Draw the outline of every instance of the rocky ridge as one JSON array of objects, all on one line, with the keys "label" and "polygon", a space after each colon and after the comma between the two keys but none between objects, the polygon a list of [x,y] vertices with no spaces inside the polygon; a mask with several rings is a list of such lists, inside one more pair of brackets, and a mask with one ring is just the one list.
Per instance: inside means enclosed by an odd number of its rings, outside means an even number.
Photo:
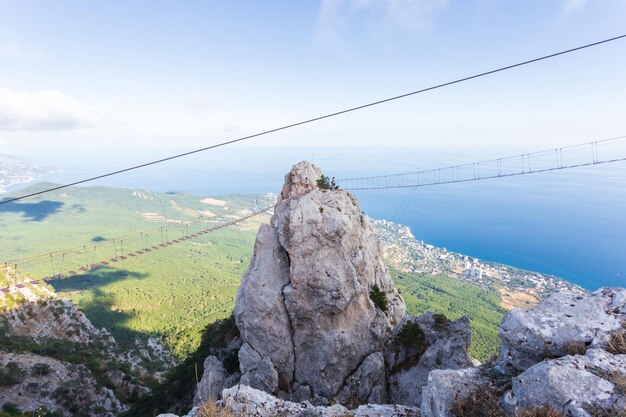
[{"label": "rocky ridge", "polygon": [[621,417],[626,415],[626,288],[603,288],[589,295],[580,295],[572,293],[558,293],[543,301],[534,309],[516,309],[509,313],[503,321],[500,332],[502,343],[500,354],[496,359],[479,367],[459,370],[435,370],[430,373],[422,395],[422,415],[429,417],[452,417],[459,402],[476,401],[475,393],[493,398],[501,416],[513,416],[521,411],[538,407],[547,407],[565,416],[582,417],[606,416]]},{"label": "rocky ridge", "polygon": [[[11,294],[5,293],[0,294],[0,361],[3,370],[0,379],[0,404],[13,403],[25,412],[47,410],[64,415],[88,415],[113,416],[127,409],[129,403],[149,392],[148,381],[161,379],[163,371],[175,365],[175,360],[159,339],[152,338],[144,342],[137,340],[133,349],[122,349],[106,329],[97,329],[71,301],[57,298],[52,292],[43,288],[37,288],[37,295],[26,286]],[[11,271],[4,269],[0,273],[11,275]]]},{"label": "rocky ridge", "polygon": [[[605,288],[588,295],[568,293],[555,294],[531,309],[517,309],[507,315],[501,329],[502,348],[499,356],[486,364],[458,369],[431,369],[427,374],[427,383],[423,386],[412,386],[420,376],[405,378],[403,386],[410,395],[421,395],[420,407],[395,404],[394,397],[390,398],[390,404],[376,404],[316,406],[307,401],[299,402],[286,400],[248,386],[239,384],[223,390],[219,404],[239,416],[300,416],[304,415],[339,416],[365,415],[371,416],[475,417],[479,416],[512,417],[545,414],[524,414],[529,412],[550,411],[554,417],[626,417],[626,288]],[[434,313],[417,318],[404,319],[421,322],[435,322],[454,327],[460,324],[445,322]],[[195,406],[187,417],[202,417],[201,409]],[[454,361],[454,354],[443,356]]]}]

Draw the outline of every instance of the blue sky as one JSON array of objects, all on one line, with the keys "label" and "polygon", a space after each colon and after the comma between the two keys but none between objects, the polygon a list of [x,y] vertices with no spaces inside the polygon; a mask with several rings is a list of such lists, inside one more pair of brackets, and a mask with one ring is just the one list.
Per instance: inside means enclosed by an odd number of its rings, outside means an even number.
[{"label": "blue sky", "polygon": [[[271,1],[220,2],[216,1],[0,1],[0,153],[26,154],[36,148],[60,155],[102,152],[121,146],[147,156],[187,150],[348,107],[625,33],[626,0],[531,0],[525,1],[377,0]],[[626,134],[626,39],[589,50],[341,117],[255,141],[254,146],[381,146],[424,148],[432,151],[469,148],[488,149],[504,155],[514,151],[530,151]]]}]

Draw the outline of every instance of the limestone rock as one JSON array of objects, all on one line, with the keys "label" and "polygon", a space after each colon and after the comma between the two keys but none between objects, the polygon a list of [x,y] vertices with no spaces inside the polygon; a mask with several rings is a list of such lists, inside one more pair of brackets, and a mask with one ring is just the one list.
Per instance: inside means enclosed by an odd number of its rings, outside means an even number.
[{"label": "limestone rock", "polygon": [[557,359],[544,361],[531,367],[517,377],[513,378],[512,392],[507,395],[507,402],[517,408],[530,408],[540,406],[547,406],[557,410],[563,410],[566,415],[592,417],[592,411],[606,413],[602,415],[617,415],[617,410],[626,411],[626,355],[613,355],[601,349],[590,349],[583,355],[568,356]]},{"label": "limestone rock", "polygon": [[249,344],[244,343],[239,352],[240,368],[242,376],[241,383],[259,388],[267,392],[274,392],[278,386],[278,374],[269,356],[263,357],[251,348]]},{"label": "limestone rock", "polygon": [[478,386],[483,385],[486,381],[479,368],[468,368],[459,370],[435,370],[429,373],[427,385],[423,389],[422,395],[421,412],[424,417],[452,417],[452,411],[459,400],[465,400]]},{"label": "limestone rock", "polygon": [[213,400],[217,400],[221,393],[226,376],[226,372],[221,361],[216,357],[211,355],[206,358],[203,365],[204,371],[201,379],[197,386],[196,392],[193,401],[193,406],[197,406],[206,401]]},{"label": "limestone rock", "polygon": [[622,321],[626,320],[626,288],[605,288],[588,295],[581,295],[565,292],[554,294],[531,309],[515,309],[508,313],[502,323],[500,331],[502,346],[498,362],[499,370],[516,374],[547,358],[561,357],[571,353],[581,353],[588,348],[601,347],[608,337],[609,332],[620,328]]},{"label": "limestone rock", "polygon": [[0,352],[0,367],[5,373],[2,389],[0,389],[0,404],[11,402],[17,405],[25,412],[33,412],[40,407],[45,407],[51,410],[56,410],[64,416],[74,415],[77,410],[81,410],[87,415],[97,415],[105,417],[112,417],[127,409],[118,399],[110,389],[101,386],[83,365],[76,365],[47,357],[29,353],[10,353]]},{"label": "limestone rock", "polygon": [[352,415],[360,417],[420,417],[420,410],[417,408],[393,404],[365,404],[360,406],[346,417],[350,417]]},{"label": "limestone rock", "polygon": [[289,261],[277,238],[276,232],[270,225],[262,225],[258,233],[250,266],[244,275],[237,296],[234,312],[241,337],[246,342],[239,353],[240,368],[243,376],[250,385],[273,392],[278,389],[278,371],[275,379],[272,375],[259,379],[269,381],[277,379],[272,385],[253,384],[250,380],[253,376],[247,374],[258,369],[263,357],[267,357],[280,373],[280,377],[285,383],[283,389],[289,389],[289,381],[293,380],[294,366],[294,352],[291,325],[284,303],[283,289],[289,282]]},{"label": "limestone rock", "polygon": [[[385,340],[404,314],[404,303],[391,281],[382,258],[382,249],[369,220],[362,215],[356,200],[349,192],[320,190],[314,186],[321,173],[319,168],[302,161],[287,175],[281,196],[270,224],[260,228],[250,266],[243,278],[236,302],[235,317],[244,344],[239,354],[243,382],[273,394],[305,396],[310,389],[311,400],[321,404],[329,401],[348,385],[346,381],[371,354],[382,351]],[[384,299],[375,304],[369,294],[378,289]],[[344,397],[363,398],[363,393],[344,393]]]},{"label": "limestone rock", "polygon": [[467,317],[463,317],[457,320],[449,320],[439,313],[427,313],[418,317],[405,317],[395,328],[387,346],[386,355],[390,371],[389,382],[389,391],[391,403],[413,406],[420,406],[422,402],[422,389],[428,382],[429,372],[436,369],[447,369],[454,370],[472,367],[473,363],[468,351],[471,339],[471,330],[469,321]]},{"label": "limestone rock", "polygon": [[[89,415],[114,415],[124,410],[140,396],[151,391],[145,383],[147,377],[161,378],[167,368],[175,365],[175,360],[158,339],[148,340],[145,344],[137,340],[134,347],[122,348],[106,329],[97,329],[71,301],[57,298],[53,293],[41,298],[35,298],[31,301],[21,300],[20,304],[0,311],[0,327],[3,338],[20,340],[14,347],[9,344],[5,352],[0,352],[0,367],[10,363],[16,377],[11,382],[10,388],[0,390],[0,403],[11,402],[18,404],[24,411],[33,411],[40,407],[46,407],[52,410],[59,409],[62,414],[71,415],[79,408]],[[75,357],[70,363],[58,359],[65,356],[62,352]],[[22,346],[39,355],[35,356],[22,352]],[[97,374],[90,365],[97,366],[102,372]],[[148,363],[151,370],[160,368],[160,372],[148,372]],[[103,379],[111,389],[102,387]]]},{"label": "limestone rock", "polygon": [[[224,406],[230,409],[234,415],[253,415],[259,417],[270,417],[278,415],[285,416],[290,416],[303,415],[307,409],[311,411],[315,411],[319,416],[330,416],[331,414],[323,412],[329,408],[320,406],[315,407],[306,402],[300,403],[296,403],[288,401],[284,401],[263,391],[255,389],[245,385],[238,385],[222,391],[223,402]],[[340,405],[334,405],[332,409],[333,414],[338,416],[346,414],[349,411],[344,407]]]},{"label": "limestone rock", "polygon": [[369,355],[351,376],[345,381],[344,385],[335,399],[341,404],[348,405],[355,405],[367,403],[381,404],[387,402],[387,394],[385,376],[385,366],[384,357],[381,352],[376,352]]},{"label": "limestone rock", "polygon": [[223,391],[223,405],[231,410],[234,415],[243,416],[270,417],[276,416],[293,417],[307,415],[312,415],[324,417],[420,417],[419,409],[396,405],[386,405],[370,404],[362,405],[351,411],[338,404],[328,407],[314,406],[307,402],[298,403],[281,400],[265,392],[243,385],[238,385]]},{"label": "limestone rock", "polygon": [[64,340],[81,343],[89,343],[97,340],[112,346],[116,343],[106,329],[97,329],[86,317],[69,299],[48,298],[22,303],[16,308],[9,311],[1,312],[0,318],[7,326],[8,332],[13,335],[30,337],[37,341],[48,339]]},{"label": "limestone rock", "polygon": [[285,176],[285,180],[279,199],[279,203],[289,198],[296,197],[306,192],[316,189],[316,181],[321,178],[322,172],[319,168],[312,164],[304,162],[302,162],[293,166],[291,171]]}]

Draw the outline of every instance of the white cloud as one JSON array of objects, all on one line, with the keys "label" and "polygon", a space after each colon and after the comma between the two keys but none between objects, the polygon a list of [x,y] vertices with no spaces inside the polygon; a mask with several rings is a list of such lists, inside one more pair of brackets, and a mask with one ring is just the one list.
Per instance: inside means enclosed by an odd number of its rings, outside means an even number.
[{"label": "white cloud", "polygon": [[369,19],[375,22],[380,22],[397,27],[404,30],[413,31],[420,30],[430,24],[435,14],[446,9],[448,0],[322,0],[317,19],[317,38],[323,42],[332,45],[341,44],[341,32],[345,30],[348,25],[359,20]]},{"label": "white cloud", "polygon": [[0,130],[56,130],[92,127],[100,118],[98,111],[56,90],[45,90],[34,92],[10,91],[6,89],[0,88]]}]

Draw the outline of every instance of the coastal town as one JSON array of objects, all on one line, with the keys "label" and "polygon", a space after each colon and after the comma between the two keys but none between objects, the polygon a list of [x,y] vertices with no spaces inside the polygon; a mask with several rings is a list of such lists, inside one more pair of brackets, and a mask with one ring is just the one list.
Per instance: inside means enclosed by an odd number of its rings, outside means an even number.
[{"label": "coastal town", "polygon": [[40,167],[31,165],[22,159],[7,155],[0,155],[0,193],[5,192],[12,186],[29,183],[46,175],[54,173],[56,171],[49,168]]},{"label": "coastal town", "polygon": [[523,270],[495,262],[488,262],[472,257],[452,252],[415,239],[409,227],[384,220],[372,220],[378,236],[383,243],[386,261],[389,265],[402,272],[423,274],[451,276],[474,284],[485,289],[496,290],[504,294],[511,293],[524,293],[531,297],[539,299],[558,291],[570,291],[581,294],[586,292],[583,288],[553,276],[545,274]]}]

